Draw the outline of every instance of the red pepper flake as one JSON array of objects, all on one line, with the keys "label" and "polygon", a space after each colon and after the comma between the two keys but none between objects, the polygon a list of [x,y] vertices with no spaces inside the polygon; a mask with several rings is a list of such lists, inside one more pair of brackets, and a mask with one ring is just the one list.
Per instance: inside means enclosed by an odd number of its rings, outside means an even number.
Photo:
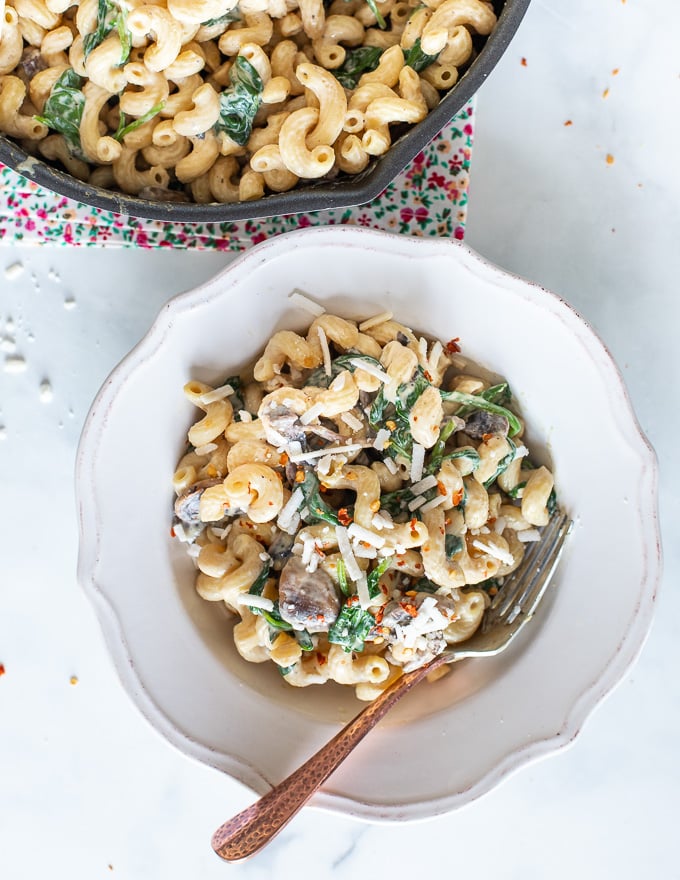
[{"label": "red pepper flake", "polygon": [[371,546],[372,545],[368,542],[364,540],[362,540],[359,542],[362,547],[366,548],[370,548]]},{"label": "red pepper flake", "polygon": [[328,487],[321,483],[319,486],[319,490],[321,494],[326,494],[328,491]]},{"label": "red pepper flake", "polygon": [[423,568],[423,567],[422,563],[418,562],[416,562],[414,566],[418,570]]},{"label": "red pepper flake", "polygon": [[439,481],[437,483],[438,494],[445,496],[447,495],[447,491],[446,487],[443,482]]},{"label": "red pepper flake", "polygon": [[325,620],[325,615],[322,613],[318,613],[316,616],[316,620],[320,622],[326,621]]},{"label": "red pepper flake", "polygon": [[489,595],[491,596],[495,596],[498,592],[498,588],[494,586],[489,589]]},{"label": "red pepper flake", "polygon": [[564,124],[565,127],[569,127],[573,125],[573,121],[570,119],[569,119],[565,121]]},{"label": "red pepper flake", "polygon": [[417,617],[418,612],[416,607],[413,603],[407,602],[400,602],[399,604],[402,609],[413,618]]},{"label": "red pepper flake", "polygon": [[434,381],[430,372],[426,370],[424,370],[424,375],[426,379],[430,382]]},{"label": "red pepper flake", "polygon": [[176,534],[173,526],[170,529],[170,534],[172,538],[176,538]]},{"label": "red pepper flake", "polygon": [[602,94],[602,98],[605,99],[609,96],[610,91],[608,87],[606,88],[605,88]]},{"label": "red pepper flake", "polygon": [[348,598],[346,603],[348,607],[352,607],[357,605],[359,604],[359,600],[358,596],[352,596]]},{"label": "red pepper flake", "polygon": [[613,165],[615,161],[615,157],[611,154],[607,154],[606,157],[606,163],[609,165]]},{"label": "red pepper flake", "polygon": [[338,510],[338,519],[342,526],[347,527],[352,522],[352,518],[349,514],[347,508],[343,507]]},{"label": "red pepper flake", "polygon": [[613,76],[615,76],[619,74],[620,70],[619,68],[614,68],[611,72]]},{"label": "red pepper flake", "polygon": [[396,428],[396,424],[393,420],[390,420],[386,421],[386,426],[390,431],[394,431]]},{"label": "red pepper flake", "polygon": [[410,591],[406,591],[405,595],[413,597],[416,596],[416,591],[414,590],[408,590]]},{"label": "red pepper flake", "polygon": [[79,680],[77,676],[73,675],[74,676],[71,676],[69,681],[72,686],[74,686],[78,684]]},{"label": "red pepper flake", "polygon": [[491,433],[483,433],[482,438],[483,442],[487,442],[495,436]]},{"label": "red pepper flake", "polygon": [[375,616],[376,624],[380,624],[383,618],[384,614],[384,608],[382,605],[378,610]]},{"label": "red pepper flake", "polygon": [[400,560],[396,563],[398,567],[402,567],[406,564],[404,560]]},{"label": "red pepper flake", "polygon": [[320,666],[322,666],[326,664],[327,663],[327,659],[326,655],[321,652],[317,652],[316,655],[317,661]]},{"label": "red pepper flake", "polygon": [[255,524],[248,520],[245,520],[244,525],[251,530],[255,528]]},{"label": "red pepper flake", "polygon": [[283,452],[280,456],[279,459],[279,463],[281,466],[285,466],[288,462],[289,458],[287,453]]},{"label": "red pepper flake", "polygon": [[0,663],[0,676],[5,675],[6,671],[4,664]]},{"label": "red pepper flake", "polygon": [[458,353],[462,350],[459,344],[460,340],[460,337],[456,337],[447,342],[445,347],[447,352],[452,353]]},{"label": "red pepper flake", "polygon": [[417,416],[413,416],[413,421],[416,422],[418,421],[418,416],[416,415]]},{"label": "red pepper flake", "polygon": [[452,498],[453,506],[455,507],[459,506],[463,499],[464,495],[464,490],[465,489],[461,488],[453,494]]},{"label": "red pepper flake", "polygon": [[321,557],[325,557],[325,554],[323,550],[322,546],[317,543],[314,544],[314,549],[317,554]]},{"label": "red pepper flake", "polygon": [[295,478],[295,482],[298,483],[302,483],[304,480],[304,470],[300,468],[296,471]]},{"label": "red pepper flake", "polygon": [[388,589],[386,585],[382,584],[380,586],[380,591],[385,595],[389,594],[388,593]]},{"label": "red pepper flake", "polygon": [[269,502],[268,500],[268,505],[271,506],[275,505],[274,504],[274,502],[270,500]]},{"label": "red pepper flake", "polygon": [[410,522],[410,527],[412,531],[416,530],[417,524],[417,518],[413,517]]},{"label": "red pepper flake", "polygon": [[527,61],[528,60],[524,57],[522,57],[520,62],[521,66],[526,67],[528,66]]}]

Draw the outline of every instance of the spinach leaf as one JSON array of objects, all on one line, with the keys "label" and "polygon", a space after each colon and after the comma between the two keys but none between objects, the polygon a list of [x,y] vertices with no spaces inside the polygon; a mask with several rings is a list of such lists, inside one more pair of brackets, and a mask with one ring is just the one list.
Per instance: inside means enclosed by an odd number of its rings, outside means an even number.
[{"label": "spinach leaf", "polygon": [[375,598],[381,594],[379,586],[379,581],[381,577],[387,570],[390,566],[392,562],[392,557],[385,557],[370,571],[367,577],[368,594],[371,599]]},{"label": "spinach leaf", "polygon": [[526,481],[524,481],[519,483],[514,487],[507,491],[507,495],[514,500],[520,499],[520,491],[523,490],[526,485]]},{"label": "spinach leaf", "polygon": [[361,608],[356,599],[350,599],[342,608],[338,617],[329,629],[328,636],[329,642],[340,645],[347,652],[363,650],[365,640],[375,624],[375,619],[369,612]]},{"label": "spinach leaf", "polygon": [[338,517],[331,507],[321,498],[319,487],[319,481],[316,475],[312,469],[307,469],[305,472],[304,480],[298,484],[302,491],[305,501],[305,505],[309,510],[311,519],[316,520],[322,520],[334,525],[340,525],[340,521]]},{"label": "spinach leaf", "polygon": [[246,409],[242,391],[243,382],[238,374],[227,378],[223,384],[231,386],[234,390],[232,394],[228,398],[232,405],[233,409],[233,421],[241,421],[240,411]]},{"label": "spinach leaf", "polygon": [[446,534],[445,539],[445,553],[448,558],[451,559],[463,549],[463,539],[459,536],[450,534]]},{"label": "spinach leaf", "polygon": [[260,572],[248,591],[249,595],[261,596],[262,594],[271,569],[271,562],[267,562],[263,566]]},{"label": "spinach leaf", "polygon": [[378,65],[383,48],[368,46],[361,46],[357,48],[346,50],[345,60],[341,66],[331,71],[344,88],[355,89],[363,73],[375,70]]},{"label": "spinach leaf", "polygon": [[201,23],[201,26],[205,28],[209,28],[220,25],[225,25],[237,21],[241,18],[238,6],[233,8],[233,9],[221,16],[213,18]]},{"label": "spinach leaf", "polygon": [[253,613],[262,615],[272,629],[279,631],[290,631],[294,629],[291,624],[281,618],[278,599],[277,599],[271,612],[263,609],[253,607],[250,609]]},{"label": "spinach leaf", "polygon": [[80,138],[80,124],[85,102],[85,98],[81,88],[83,80],[72,68],[68,68],[59,77],[54,84],[49,97],[45,103],[42,115],[34,117],[40,122],[63,135],[72,153],[79,158],[84,158]]},{"label": "spinach leaf", "polygon": [[384,388],[382,384],[377,394],[372,403],[369,415],[369,423],[372,428],[377,431],[382,427],[385,416],[385,412],[389,404],[384,395]]},{"label": "spinach leaf", "polygon": [[278,666],[278,670],[281,675],[284,676],[288,675],[291,672],[295,669],[296,664],[292,664],[292,665],[286,667],[280,666]]},{"label": "spinach leaf", "polygon": [[558,502],[556,494],[553,487],[548,497],[546,505],[549,516],[553,516],[558,508]]},{"label": "spinach leaf", "polygon": [[384,18],[378,8],[376,0],[366,0],[367,4],[374,15],[380,28],[384,30],[386,27],[386,23]]},{"label": "spinach leaf", "polygon": [[311,373],[308,378],[306,384],[318,387],[328,387],[332,380],[343,371],[347,370],[353,373],[358,368],[350,361],[359,360],[365,361],[380,369],[381,365],[378,360],[368,355],[357,352],[348,351],[346,354],[333,359],[331,363],[331,376],[327,375],[323,367],[318,368]]},{"label": "spinach leaf", "polygon": [[90,53],[102,43],[115,28],[117,30],[121,44],[121,56],[119,64],[123,65],[129,58],[131,47],[131,37],[126,26],[127,11],[121,8],[115,0],[98,0],[97,21],[95,30],[83,38],[83,50],[84,58],[87,59]]},{"label": "spinach leaf", "polygon": [[430,455],[430,459],[423,472],[427,475],[431,475],[438,471],[441,467],[446,443],[455,429],[455,422],[452,420],[448,420],[441,429],[439,437],[434,446]]},{"label": "spinach leaf", "polygon": [[295,636],[300,646],[303,651],[310,651],[314,650],[314,644],[311,636],[308,631],[303,629],[295,632]]},{"label": "spinach leaf", "polygon": [[428,578],[424,576],[413,585],[413,589],[419,592],[424,592],[432,594],[437,593],[439,587]]},{"label": "spinach leaf", "polygon": [[474,471],[477,468],[480,462],[480,457],[478,452],[472,447],[460,447],[446,454],[442,457],[442,461],[447,461],[462,458],[468,458],[472,463]]},{"label": "spinach leaf", "polygon": [[337,573],[339,585],[343,595],[347,597],[351,595],[351,591],[348,584],[346,568],[343,558],[339,558],[337,562]]},{"label": "spinach leaf", "polygon": [[496,472],[488,479],[484,482],[484,486],[487,490],[495,481],[509,466],[515,458],[517,448],[513,441],[509,438],[506,438],[510,448],[509,452],[498,462]]},{"label": "spinach leaf", "polygon": [[423,52],[421,46],[421,38],[418,37],[411,48],[407,50],[403,50],[405,65],[409,66],[417,72],[421,72],[437,60],[438,55],[429,55]]},{"label": "spinach leaf", "polygon": [[165,100],[153,106],[147,113],[125,125],[125,115],[121,110],[118,128],[113,137],[118,141],[122,141],[126,135],[136,130],[159,113],[165,105]]},{"label": "spinach leaf", "polygon": [[[478,396],[488,402],[494,404],[501,406],[507,406],[511,403],[512,395],[508,382],[502,382],[487,389],[481,392]],[[463,406],[458,410],[457,415],[463,418],[476,408],[473,406]]]},{"label": "spinach leaf", "polygon": [[262,79],[257,71],[243,55],[237,55],[229,72],[229,76],[231,85],[220,94],[220,115],[214,127],[218,133],[224,132],[235,142],[241,146],[245,145],[251,133],[254,118],[260,106],[263,87]]},{"label": "spinach leaf", "polygon": [[505,416],[509,424],[509,435],[514,436],[521,431],[521,424],[518,418],[509,409],[487,400],[481,395],[474,395],[456,391],[447,391],[439,389],[443,400],[459,403],[466,408],[468,412],[472,410],[482,410]]}]

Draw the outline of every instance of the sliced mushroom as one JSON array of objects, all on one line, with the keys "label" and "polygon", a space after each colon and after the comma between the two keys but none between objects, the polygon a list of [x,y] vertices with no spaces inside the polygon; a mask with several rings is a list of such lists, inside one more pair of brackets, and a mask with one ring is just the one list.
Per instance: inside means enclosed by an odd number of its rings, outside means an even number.
[{"label": "sliced mushroom", "polygon": [[295,540],[295,536],[287,533],[280,530],[267,549],[272,560],[274,569],[279,570],[285,565],[291,554]]},{"label": "sliced mushroom", "polygon": [[309,633],[327,632],[340,612],[340,601],[331,577],[322,569],[318,568],[313,572],[309,572],[299,558],[293,557],[287,562],[282,571],[279,582],[279,608],[281,617],[296,628],[305,628]]},{"label": "sliced mushroom", "polygon": [[174,508],[176,516],[180,521],[189,525],[195,525],[201,522],[199,513],[200,501],[201,496],[204,490],[223,481],[218,478],[201,481],[189,487],[177,497]]},{"label": "sliced mushroom", "polygon": [[28,82],[38,73],[46,69],[50,66],[36,47],[29,47],[25,49],[18,67],[22,79]]},{"label": "sliced mushroom", "polygon": [[470,415],[465,421],[465,433],[470,437],[474,439],[482,439],[485,435],[494,434],[507,436],[509,428],[509,423],[507,418],[502,415],[481,410],[477,410]]}]

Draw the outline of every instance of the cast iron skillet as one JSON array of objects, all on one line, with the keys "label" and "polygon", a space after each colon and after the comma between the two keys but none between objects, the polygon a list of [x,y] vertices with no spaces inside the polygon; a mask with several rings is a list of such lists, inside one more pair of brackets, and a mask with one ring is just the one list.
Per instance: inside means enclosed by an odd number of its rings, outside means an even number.
[{"label": "cast iron skillet", "polygon": [[107,211],[136,217],[189,223],[226,222],[361,205],[374,199],[460,110],[492,71],[511,41],[529,5],[530,0],[494,0],[494,6],[499,19],[496,27],[469,68],[433,111],[421,122],[397,138],[388,152],[373,162],[360,174],[312,183],[285,193],[268,195],[255,201],[225,204],[202,204],[151,201],[89,185],[30,155],[12,141],[0,136],[0,161],[37,184],[69,198]]}]

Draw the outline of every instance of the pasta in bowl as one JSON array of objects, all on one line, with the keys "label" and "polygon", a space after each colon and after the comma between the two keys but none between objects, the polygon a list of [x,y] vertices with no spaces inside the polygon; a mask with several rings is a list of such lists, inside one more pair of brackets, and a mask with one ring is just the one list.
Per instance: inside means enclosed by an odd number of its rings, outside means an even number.
[{"label": "pasta in bowl", "polygon": [[[196,590],[197,571],[184,543],[170,534],[172,503],[200,479],[170,485],[186,449],[185,430],[201,454],[183,464],[218,489],[212,493],[250,508],[251,530],[240,513],[224,536],[194,542],[204,554],[207,589],[219,580],[227,551],[250,562],[243,593],[279,550],[269,537],[298,486],[309,494],[311,475],[336,478],[333,465],[319,475],[322,458],[281,463],[286,438],[238,437],[215,444],[233,460],[222,478],[206,469],[220,464],[203,417],[222,415],[222,431],[244,432],[256,421],[263,400],[278,389],[262,389],[262,401],[251,394],[253,363],[280,331],[306,340],[318,365],[304,365],[296,389],[287,389],[296,424],[333,383],[341,346],[326,326],[332,376],[326,375],[320,333],[308,337],[311,322],[340,316],[366,337],[349,344],[385,373],[396,368],[383,353],[391,341],[363,323],[387,311],[428,340],[426,351],[396,338],[431,375],[430,385],[450,391],[452,375],[443,380],[424,362],[457,338],[469,363],[452,370],[482,380],[487,391],[511,379],[514,398],[495,402],[520,420],[520,432],[507,414],[509,437],[519,451],[520,483],[532,472],[525,464],[554,466],[560,504],[576,519],[569,547],[537,617],[501,657],[458,662],[450,674],[410,692],[334,776],[314,802],[321,807],[376,820],[418,819],[457,808],[495,786],[507,773],[572,741],[597,702],[614,686],[637,655],[649,627],[658,575],[655,460],[633,416],[621,378],[603,344],[580,317],[558,297],[489,265],[463,245],[342,227],[310,229],[275,238],[249,251],[211,281],[167,303],[149,333],[107,379],[88,416],[78,453],[77,485],[80,526],[79,579],[97,612],[107,645],[126,692],[153,726],[183,753],[232,776],[260,794],[298,767],[362,708],[354,689],[331,682],[298,688],[281,675],[257,631],[270,624],[264,614],[243,613],[256,632],[249,646],[267,662],[245,662],[232,640],[238,617],[220,601],[206,601]],[[362,435],[362,449],[349,452],[341,474],[364,466],[358,455],[395,458],[401,486],[380,488],[381,504],[392,502],[394,528],[437,514],[437,506],[415,518],[401,511],[419,496],[436,501],[440,486],[413,490],[409,463],[400,460],[395,446],[375,449],[380,428],[362,431],[337,416],[326,426],[343,440],[301,432],[310,445],[342,445]],[[379,529],[357,503],[356,491],[337,485],[324,492],[317,493],[338,519],[346,506],[348,539],[359,568],[367,576],[380,564],[390,528]],[[275,519],[266,519],[246,483],[224,486],[224,479],[244,464],[251,469],[254,448],[264,460],[255,463],[280,473],[283,498]],[[294,537],[308,565],[315,553],[337,585],[328,557],[339,554],[317,537],[328,522],[305,523],[293,503],[286,512],[302,519]],[[497,521],[472,539],[514,549],[513,535]],[[358,523],[386,541],[373,558],[361,557],[361,532],[348,533]],[[296,287],[312,295],[327,316],[314,316],[289,293]],[[266,354],[272,366],[290,374],[287,343]],[[243,404],[223,386],[235,374],[244,379]],[[276,600],[277,568],[258,599]],[[464,433],[455,432],[444,441],[444,456],[458,449]],[[442,398],[445,420],[470,418]],[[470,495],[483,485],[473,475],[458,472]],[[522,513],[522,500],[509,497],[505,520]],[[329,634],[307,630],[324,652]],[[484,593],[481,579],[455,593]],[[369,379],[350,364],[346,371],[355,383]],[[194,404],[218,390],[205,414]],[[423,468],[431,464],[437,441],[423,453]],[[312,411],[304,428],[325,425]],[[394,562],[377,580],[390,585]],[[236,543],[240,531],[264,538]],[[407,547],[404,556],[418,562],[419,548]],[[479,450],[484,436],[461,444]],[[307,528],[315,538],[311,545],[298,535]],[[257,469],[255,487],[270,485]],[[468,385],[456,390],[474,395],[480,388]],[[283,631],[303,650],[294,629]],[[341,588],[334,593],[343,607],[347,600]],[[353,657],[338,643],[339,659]],[[485,494],[509,495],[491,485]],[[206,528],[227,529],[215,518]],[[374,405],[378,387],[364,401]],[[367,414],[351,413],[367,425]]]},{"label": "pasta in bowl", "polygon": [[[557,503],[550,470],[532,463],[522,439],[524,424],[509,406],[513,397],[507,382],[486,382],[462,354],[458,340],[428,342],[385,312],[359,323],[329,313],[298,291],[292,297],[317,315],[304,335],[283,329],[274,334],[251,369],[216,388],[193,380],[184,385],[185,395],[205,413],[188,431],[189,451],[182,456],[172,480],[177,494],[173,530],[197,565],[196,591],[206,600],[223,603],[238,619],[232,634],[239,654],[253,664],[272,660],[287,683],[301,687],[333,681],[354,687],[359,700],[373,700],[401,674],[430,661],[448,645],[466,640],[477,630],[491,598],[523,560],[525,542],[537,541]],[[447,665],[432,676],[436,679],[451,669]]]},{"label": "pasta in bowl", "polygon": [[86,203],[137,216],[193,220],[246,218],[357,204],[371,200],[461,108],[498,59],[520,21],[529,0],[430,0],[423,6],[412,0],[301,0],[207,0],[198,4],[167,0],[149,5],[135,0],[5,0],[0,25],[0,160],[36,181]]}]

